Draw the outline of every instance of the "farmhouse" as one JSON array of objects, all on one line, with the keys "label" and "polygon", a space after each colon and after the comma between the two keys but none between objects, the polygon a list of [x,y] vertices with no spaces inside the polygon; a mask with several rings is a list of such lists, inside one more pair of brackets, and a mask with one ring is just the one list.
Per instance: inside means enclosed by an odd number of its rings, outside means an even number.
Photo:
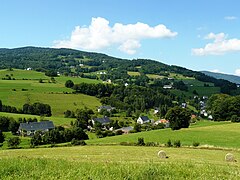
[{"label": "farmhouse", "polygon": [[149,123],[152,121],[146,116],[140,116],[137,120],[138,125],[139,124]]},{"label": "farmhouse", "polygon": [[108,117],[104,117],[102,118],[96,118],[92,119],[93,126],[96,122],[102,123],[100,124],[105,125],[109,123],[110,123],[110,119]]},{"label": "farmhouse", "polygon": [[115,132],[119,130],[123,131],[124,134],[128,134],[129,132],[129,131],[133,130],[133,127],[131,126],[127,127],[123,127],[119,129],[116,129]]},{"label": "farmhouse", "polygon": [[99,112],[103,109],[105,109],[109,112],[114,109],[116,108],[109,106],[101,106],[98,108],[98,112]]},{"label": "farmhouse", "polygon": [[54,125],[52,121],[43,121],[39,122],[34,122],[20,123],[19,129],[18,131],[20,135],[25,136],[30,136],[34,135],[36,131],[39,131],[46,132],[52,129],[54,129]]},{"label": "farmhouse", "polygon": [[165,125],[166,128],[168,128],[170,124],[168,120],[164,119],[161,119],[156,121],[155,120],[154,125],[156,125],[160,124],[160,123]]},{"label": "farmhouse", "polygon": [[164,85],[163,88],[166,89],[172,89],[172,85]]}]

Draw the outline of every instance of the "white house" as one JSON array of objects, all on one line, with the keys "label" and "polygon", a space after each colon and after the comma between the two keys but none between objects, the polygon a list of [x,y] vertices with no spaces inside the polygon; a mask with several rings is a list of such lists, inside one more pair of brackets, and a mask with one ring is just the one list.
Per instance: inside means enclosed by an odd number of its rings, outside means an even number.
[{"label": "white house", "polygon": [[113,110],[114,108],[115,110],[115,107],[107,106],[101,106],[98,108],[98,112],[99,112],[103,109],[105,109],[109,112]]},{"label": "white house", "polygon": [[137,120],[138,125],[139,124],[149,123],[152,121],[146,116],[140,116]]},{"label": "white house", "polygon": [[172,89],[172,85],[164,85],[163,88],[166,89]]}]

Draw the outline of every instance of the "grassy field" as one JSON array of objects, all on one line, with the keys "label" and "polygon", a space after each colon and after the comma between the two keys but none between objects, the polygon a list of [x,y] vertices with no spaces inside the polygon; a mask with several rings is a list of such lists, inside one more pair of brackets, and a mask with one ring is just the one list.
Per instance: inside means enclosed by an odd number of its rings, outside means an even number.
[{"label": "grassy field", "polygon": [[[0,78],[6,77],[6,74],[17,80],[0,80],[0,100],[2,100],[3,104],[8,105],[14,106],[20,108],[26,103],[31,103],[40,102],[48,104],[52,107],[52,112],[53,116],[58,116],[63,117],[63,112],[67,110],[74,110],[85,107],[85,106],[94,110],[101,104],[98,99],[94,97],[81,94],[64,94],[64,92],[72,93],[71,89],[65,87],[65,83],[67,80],[71,80],[75,83],[87,82],[88,83],[99,83],[102,81],[88,79],[84,78],[77,78],[61,76],[55,78],[56,83],[49,83],[50,77],[45,76],[43,73],[33,71],[19,70],[12,70],[14,71],[2,70],[0,72]],[[44,80],[44,83],[39,83],[40,78]]]},{"label": "grassy field", "polygon": [[90,144],[118,144],[122,142],[137,142],[138,137],[143,137],[146,142],[157,142],[161,144],[165,144],[169,139],[173,142],[177,140],[181,141],[182,145],[187,146],[191,146],[195,142],[199,142],[201,146],[211,147],[212,146],[216,147],[235,148],[240,148],[240,141],[237,140],[240,139],[240,125],[238,122],[237,124],[225,122],[219,122],[221,123],[214,122],[214,124],[209,124],[207,123],[203,125],[202,124],[190,127],[190,128],[178,130],[179,131],[172,131],[170,128],[166,129],[150,131],[146,131],[138,133],[131,134],[119,136],[109,137],[97,139],[88,140],[87,143]]},{"label": "grassy field", "polygon": [[[4,150],[0,151],[0,179],[108,179],[106,180],[115,179],[179,179],[240,179],[240,173],[239,162],[229,163],[224,161],[225,154],[229,151],[215,150],[210,150],[178,148],[141,147],[107,146],[86,146],[82,147],[73,147],[40,149],[12,150]],[[170,158],[167,159],[160,159],[157,155],[158,150],[164,150]],[[236,159],[240,159],[240,153],[236,151],[230,151],[235,155]]]},{"label": "grassy field", "polygon": [[49,120],[53,121],[54,125],[56,125],[69,126],[71,121],[75,121],[76,119],[77,118],[72,118],[56,117],[55,116],[49,117],[43,117],[35,115],[23,114],[8,113],[4,112],[0,112],[0,116],[11,117],[17,120],[19,118],[26,118],[26,119],[30,118],[34,119],[32,118],[36,118],[39,120],[37,121],[44,120]]},{"label": "grassy field", "polygon": [[140,76],[140,73],[138,72],[128,71],[128,73],[127,71],[128,75],[133,76]]}]

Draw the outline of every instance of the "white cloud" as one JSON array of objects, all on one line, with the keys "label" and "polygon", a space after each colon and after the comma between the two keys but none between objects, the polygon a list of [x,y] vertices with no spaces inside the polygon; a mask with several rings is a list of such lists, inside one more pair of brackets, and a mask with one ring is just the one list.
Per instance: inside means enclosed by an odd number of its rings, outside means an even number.
[{"label": "white cloud", "polygon": [[235,16],[227,16],[223,18],[226,20],[234,20],[239,19]]},{"label": "white cloud", "polygon": [[192,49],[192,54],[197,56],[212,55],[222,55],[229,52],[235,52],[239,51],[240,53],[240,40],[235,38],[231,39],[227,39],[227,35],[226,35],[223,33],[216,34],[212,33],[210,33],[204,38],[209,40],[213,39],[214,41],[211,43],[209,43],[202,48],[196,48]]},{"label": "white cloud", "polygon": [[105,48],[114,45],[118,45],[119,47],[118,49],[126,53],[131,54],[136,53],[136,50],[141,47],[140,41],[143,39],[158,38],[169,38],[177,36],[177,32],[173,32],[164,25],[160,24],[156,26],[152,27],[146,24],[139,22],[135,24],[128,24],[126,25],[119,23],[114,24],[112,28],[109,24],[109,21],[100,17],[96,18],[92,18],[92,22],[88,27],[84,26],[76,26],[71,35],[70,39],[54,41],[54,47],[57,48],[63,47],[68,48],[80,49],[89,50],[97,50]]},{"label": "white cloud", "polygon": [[235,71],[235,75],[240,76],[240,69],[236,69]]}]

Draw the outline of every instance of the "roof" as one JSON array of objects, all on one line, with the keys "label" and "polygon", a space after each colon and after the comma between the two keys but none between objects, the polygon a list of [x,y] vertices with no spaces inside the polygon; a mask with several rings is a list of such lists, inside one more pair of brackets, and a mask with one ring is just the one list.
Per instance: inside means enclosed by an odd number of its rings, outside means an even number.
[{"label": "roof", "polygon": [[54,125],[52,121],[39,121],[41,122],[36,122],[20,123],[19,129],[21,130],[32,131],[36,130],[35,131],[39,130],[52,129],[54,128]]},{"label": "roof", "polygon": [[108,109],[112,110],[114,108],[110,106],[100,106],[99,109]]},{"label": "roof", "polygon": [[146,116],[140,116],[140,118],[141,118],[143,122],[151,120]]},{"label": "roof", "polygon": [[133,127],[131,126],[127,127],[123,127],[119,129],[114,130],[116,131],[120,130],[125,131],[129,131],[133,130]]},{"label": "roof", "polygon": [[102,124],[105,124],[110,123],[110,119],[108,117],[104,117],[102,118],[94,118],[93,121],[96,121]]}]

